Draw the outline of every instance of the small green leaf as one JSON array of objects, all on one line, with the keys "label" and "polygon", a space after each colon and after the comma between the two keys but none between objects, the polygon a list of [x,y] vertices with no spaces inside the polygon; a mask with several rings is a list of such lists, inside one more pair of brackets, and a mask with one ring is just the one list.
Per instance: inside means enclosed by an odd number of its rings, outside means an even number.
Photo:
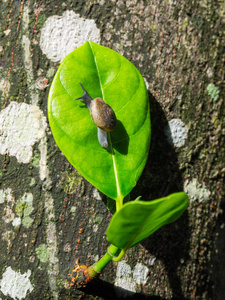
[{"label": "small green leaf", "polygon": [[134,201],[126,203],[117,213],[115,213],[112,219],[107,230],[107,237],[108,241],[118,248],[126,250],[140,242],[152,234],[163,225],[170,223],[174,221],[179,218],[188,206],[189,202],[187,195],[183,192],[181,192],[172,194],[167,197],[162,198],[152,201],[147,202],[145,201]]},{"label": "small green leaf", "polygon": [[[58,146],[73,166],[90,182],[109,197],[121,203],[122,199],[128,194],[135,185],[141,174],[146,162],[150,143],[150,114],[147,90],[143,78],[137,69],[126,59],[115,51],[91,42],[86,42],[67,56],[61,64],[55,76],[50,89],[48,103],[48,116],[53,135]],[[109,148],[103,149],[99,143],[97,136],[97,128],[91,118],[88,108],[80,101],[74,101],[74,99],[81,97],[84,93],[78,82],[82,83],[89,95],[93,98],[100,97],[113,108],[118,120],[116,130],[108,134]]]}]

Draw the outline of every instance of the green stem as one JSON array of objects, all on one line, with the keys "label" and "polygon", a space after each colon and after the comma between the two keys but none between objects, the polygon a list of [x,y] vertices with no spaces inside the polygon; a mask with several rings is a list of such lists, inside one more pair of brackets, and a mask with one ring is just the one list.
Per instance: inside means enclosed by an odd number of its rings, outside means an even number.
[{"label": "green stem", "polygon": [[113,260],[114,262],[118,262],[123,258],[126,253],[126,250],[124,249],[122,249],[118,256],[113,258]]},{"label": "green stem", "polygon": [[123,196],[119,196],[116,200],[116,211],[118,211],[122,208],[123,204],[124,197]]},{"label": "green stem", "polygon": [[107,266],[107,264],[115,258],[119,254],[121,250],[113,245],[110,245],[105,255],[98,261],[90,267],[88,268],[88,272],[91,277],[93,277],[97,276],[97,274],[101,273],[103,269]]},{"label": "green stem", "polygon": [[[104,268],[106,267],[109,262],[113,261],[117,262],[120,261],[125,254],[126,250],[122,250],[113,245],[110,245],[105,255],[98,261],[94,264],[88,268],[88,273],[90,277],[94,277],[101,273]],[[116,200],[116,211],[118,211],[122,208],[124,199],[124,197],[120,195]]]},{"label": "green stem", "polygon": [[116,211],[118,211],[122,208],[123,204],[123,198],[118,198],[116,201]]}]

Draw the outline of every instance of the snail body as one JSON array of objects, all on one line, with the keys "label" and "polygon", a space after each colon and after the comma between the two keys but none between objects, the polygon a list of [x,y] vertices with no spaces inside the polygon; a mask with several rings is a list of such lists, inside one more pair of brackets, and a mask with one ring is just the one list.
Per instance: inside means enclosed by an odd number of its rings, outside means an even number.
[{"label": "snail body", "polygon": [[80,84],[84,92],[83,96],[79,98],[75,99],[76,100],[82,100],[86,105],[90,112],[92,120],[98,128],[98,138],[99,142],[103,148],[108,148],[107,133],[113,131],[116,127],[116,125],[117,121],[116,116],[113,110],[109,105],[104,102],[104,100],[98,97],[94,99],[91,98],[86,91],[81,83]]}]

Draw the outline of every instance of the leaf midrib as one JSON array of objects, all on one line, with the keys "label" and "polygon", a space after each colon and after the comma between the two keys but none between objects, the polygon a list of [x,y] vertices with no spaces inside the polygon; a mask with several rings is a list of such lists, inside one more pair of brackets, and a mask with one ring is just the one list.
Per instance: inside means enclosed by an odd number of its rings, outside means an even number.
[{"label": "leaf midrib", "polygon": [[[113,165],[114,174],[116,183],[117,195],[118,202],[121,197],[121,191],[118,176],[117,166],[115,158],[115,155],[113,153],[113,148],[110,133],[108,135],[108,140],[111,152],[112,161]],[[95,57],[91,46],[90,42],[88,42],[90,47],[90,48],[93,58],[96,68],[99,80],[99,82],[101,89],[103,100],[104,98],[104,92],[102,88],[101,79],[99,71]]]}]

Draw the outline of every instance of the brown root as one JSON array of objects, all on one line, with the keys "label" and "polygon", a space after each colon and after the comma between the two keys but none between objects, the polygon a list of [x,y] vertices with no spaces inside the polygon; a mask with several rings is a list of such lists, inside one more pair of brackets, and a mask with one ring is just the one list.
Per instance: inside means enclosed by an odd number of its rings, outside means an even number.
[{"label": "brown root", "polygon": [[83,265],[77,265],[79,264],[75,265],[73,270],[72,270],[71,274],[68,274],[68,278],[70,282],[69,283],[69,288],[73,288],[74,289],[84,287],[88,284],[87,283],[93,278],[89,275],[89,271],[87,266]]}]

